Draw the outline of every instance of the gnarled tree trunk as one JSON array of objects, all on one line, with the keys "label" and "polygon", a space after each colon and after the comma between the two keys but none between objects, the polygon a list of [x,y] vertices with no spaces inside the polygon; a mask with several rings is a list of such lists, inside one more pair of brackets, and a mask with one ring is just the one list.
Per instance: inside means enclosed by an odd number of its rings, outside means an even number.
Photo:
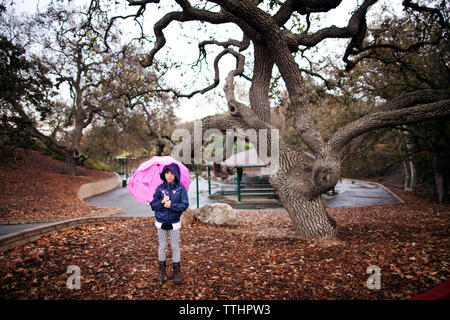
[{"label": "gnarled tree trunk", "polygon": [[332,236],[336,231],[336,223],[328,214],[321,198],[320,191],[316,190],[314,182],[312,180],[313,163],[310,159],[306,159],[304,155],[299,154],[287,148],[283,148],[279,156],[284,158],[283,164],[278,172],[270,177],[269,181],[277,192],[284,207],[289,214],[294,224],[297,234],[306,237],[323,237]]},{"label": "gnarled tree trunk", "polygon": [[[341,163],[348,154],[349,150],[353,150],[362,142],[361,138],[369,131],[394,124],[410,123],[414,121],[436,117],[441,114],[449,114],[450,100],[439,101],[441,93],[448,97],[450,92],[427,91],[394,100],[380,106],[378,112],[374,112],[344,127],[336,132],[327,143],[317,150],[314,155],[299,150],[280,141],[275,141],[278,145],[279,167],[277,171],[270,176],[269,181],[275,189],[292,220],[299,235],[306,237],[329,237],[336,233],[336,222],[328,215],[320,195],[332,189],[340,179]],[[216,128],[224,132],[229,128],[255,129],[259,136],[259,129],[267,129],[267,144],[269,156],[278,150],[271,150],[271,130],[275,128],[261,120],[251,109],[236,101],[233,94],[229,92],[227,96],[229,100],[229,111],[226,115],[205,117],[202,122],[202,137],[206,130]],[[233,85],[228,83],[225,90],[233,90]],[[411,106],[429,101],[428,105]],[[262,137],[258,137],[258,141],[260,144]]]},{"label": "gnarled tree trunk", "polygon": [[268,96],[273,66],[273,62],[268,49],[266,45],[258,42],[254,42],[254,53],[255,59],[252,83],[249,93],[249,98],[251,107],[261,120],[269,124],[271,123],[270,105]]},{"label": "gnarled tree trunk", "polygon": [[233,100],[229,105],[229,114],[218,116],[205,117],[202,122],[202,134],[211,127],[225,132],[228,128],[256,129],[259,144],[262,138],[267,138],[268,155],[278,151],[279,161],[279,169],[269,177],[269,181],[275,189],[292,220],[299,235],[306,237],[326,237],[334,235],[336,231],[336,223],[327,213],[320,195],[329,190],[336,184],[339,178],[340,164],[330,158],[317,161],[310,155],[286,144],[282,141],[275,141],[278,150],[271,151],[271,131],[267,130],[267,136],[260,136],[258,129],[275,129],[273,127],[260,120],[251,109]]},{"label": "gnarled tree trunk", "polygon": [[67,152],[65,155],[64,164],[64,170],[65,174],[72,175],[76,175],[76,160],[71,153]]}]

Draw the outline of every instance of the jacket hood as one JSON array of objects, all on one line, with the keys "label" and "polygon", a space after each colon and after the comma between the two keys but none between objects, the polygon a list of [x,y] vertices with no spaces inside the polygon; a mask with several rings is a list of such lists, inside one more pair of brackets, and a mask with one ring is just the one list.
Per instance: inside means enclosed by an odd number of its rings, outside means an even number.
[{"label": "jacket hood", "polygon": [[179,183],[180,181],[180,170],[177,164],[173,163],[169,164],[164,166],[160,175],[161,178],[166,184],[167,182],[164,175],[164,174],[167,169],[170,169],[175,176],[175,183]]}]

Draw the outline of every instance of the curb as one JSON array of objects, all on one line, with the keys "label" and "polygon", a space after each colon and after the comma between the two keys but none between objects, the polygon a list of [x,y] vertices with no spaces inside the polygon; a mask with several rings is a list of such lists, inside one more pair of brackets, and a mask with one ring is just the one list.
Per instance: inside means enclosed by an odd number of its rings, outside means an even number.
[{"label": "curb", "polygon": [[120,185],[119,176],[117,173],[113,172],[115,176],[110,178],[91,183],[83,184],[80,188],[77,195],[80,200],[82,201],[90,197],[104,193],[114,189]]},{"label": "curb", "polygon": [[[6,252],[24,244],[35,241],[46,235],[50,234],[56,231],[84,224],[128,219],[128,217],[116,217],[98,216],[96,217],[87,217],[70,219],[59,222],[52,223],[42,226],[27,229],[17,232],[2,236],[0,236],[0,251]],[[123,212],[123,209],[117,209],[117,211]]]},{"label": "curb", "polygon": [[347,178],[343,178],[342,180],[346,180],[358,182],[364,182],[364,183],[376,185],[382,188],[389,193],[401,203],[403,204],[406,202],[402,199],[392,191],[382,184],[381,183],[369,181],[361,180]]},{"label": "curb", "polygon": [[109,211],[101,214],[93,214],[81,216],[61,217],[53,217],[47,218],[43,217],[29,218],[17,218],[13,219],[11,218],[4,218],[0,219],[0,226],[11,225],[19,225],[39,223],[54,223],[64,221],[71,219],[81,218],[98,217],[100,216],[105,217],[115,216],[124,212],[121,208],[110,208],[112,209],[104,208]]}]

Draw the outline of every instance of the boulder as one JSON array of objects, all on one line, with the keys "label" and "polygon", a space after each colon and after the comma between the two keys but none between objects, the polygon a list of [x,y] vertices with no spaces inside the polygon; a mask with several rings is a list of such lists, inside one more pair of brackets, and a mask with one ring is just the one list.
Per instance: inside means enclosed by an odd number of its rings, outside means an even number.
[{"label": "boulder", "polygon": [[195,218],[192,210],[188,208],[182,213],[180,220],[182,226],[190,226],[194,224],[194,220]]},{"label": "boulder", "polygon": [[233,226],[238,225],[238,219],[236,211],[228,204],[224,203],[215,203],[213,204],[208,204],[194,211],[194,215],[200,222],[205,223],[209,223],[219,225],[226,225]]}]

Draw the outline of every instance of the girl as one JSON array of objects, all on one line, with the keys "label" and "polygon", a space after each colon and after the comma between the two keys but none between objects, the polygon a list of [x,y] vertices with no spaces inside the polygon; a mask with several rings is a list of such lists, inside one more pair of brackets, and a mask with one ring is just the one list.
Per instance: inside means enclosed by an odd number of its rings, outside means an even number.
[{"label": "girl", "polygon": [[168,237],[170,236],[171,247],[173,258],[173,279],[175,284],[181,284],[180,263],[179,234],[181,226],[180,220],[181,214],[189,207],[189,201],[186,189],[180,182],[180,171],[177,164],[173,163],[164,167],[160,176],[163,181],[157,188],[153,196],[153,200],[150,204],[152,209],[155,213],[156,220],[155,223],[157,229],[159,241],[159,249],[158,253],[159,263],[158,281],[162,283],[166,282],[166,252]]}]

